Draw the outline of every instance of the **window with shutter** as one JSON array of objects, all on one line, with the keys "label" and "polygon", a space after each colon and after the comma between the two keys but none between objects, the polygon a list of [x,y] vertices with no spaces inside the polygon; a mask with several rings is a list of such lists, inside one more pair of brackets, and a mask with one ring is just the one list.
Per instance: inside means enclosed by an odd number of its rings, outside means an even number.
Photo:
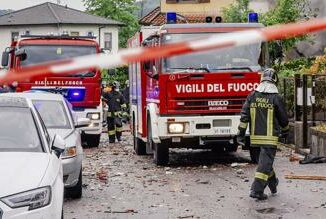
[{"label": "window with shutter", "polygon": [[113,49],[112,48],[112,33],[104,33],[104,49],[109,50]]}]

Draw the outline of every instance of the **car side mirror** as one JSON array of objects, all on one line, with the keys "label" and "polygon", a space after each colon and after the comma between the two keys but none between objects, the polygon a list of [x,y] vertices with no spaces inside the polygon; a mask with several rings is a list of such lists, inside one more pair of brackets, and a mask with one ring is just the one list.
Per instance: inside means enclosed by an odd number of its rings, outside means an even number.
[{"label": "car side mirror", "polygon": [[75,128],[79,128],[88,127],[91,123],[90,119],[88,118],[78,118],[77,121],[76,125],[75,123]]},{"label": "car side mirror", "polygon": [[58,158],[59,158],[62,153],[64,152],[66,144],[63,138],[60,136],[56,134],[53,139],[51,148],[55,153]]},{"label": "car side mirror", "polygon": [[3,52],[2,55],[1,65],[4,67],[8,66],[9,62],[9,53],[7,52]]}]

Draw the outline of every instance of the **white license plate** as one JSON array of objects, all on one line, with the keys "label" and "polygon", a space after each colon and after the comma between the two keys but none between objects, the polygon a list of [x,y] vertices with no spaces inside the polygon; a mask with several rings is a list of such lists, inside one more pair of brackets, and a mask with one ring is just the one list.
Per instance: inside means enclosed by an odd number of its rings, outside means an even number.
[{"label": "white license plate", "polygon": [[231,134],[231,128],[215,128],[215,133],[217,134],[224,135]]},{"label": "white license plate", "polygon": [[177,143],[181,142],[181,138],[179,137],[172,137],[172,141],[173,143]]}]

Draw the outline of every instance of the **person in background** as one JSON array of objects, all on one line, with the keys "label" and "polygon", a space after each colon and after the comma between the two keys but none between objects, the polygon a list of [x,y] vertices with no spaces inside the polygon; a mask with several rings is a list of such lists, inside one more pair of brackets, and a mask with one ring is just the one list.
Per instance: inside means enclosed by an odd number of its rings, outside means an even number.
[{"label": "person in background", "polygon": [[124,118],[129,122],[130,120],[130,113],[129,115],[130,107],[130,93],[129,80],[126,80],[125,84],[125,88],[122,90],[122,94],[126,103],[126,109],[123,113]]},{"label": "person in background", "polygon": [[122,111],[126,106],[125,101],[121,93],[115,89],[118,87],[118,82],[114,81],[116,82],[111,83],[110,86],[112,90],[110,92],[104,93],[104,98],[108,106],[108,118],[107,116],[108,128],[109,142],[111,143],[115,143],[115,139],[117,139],[120,143],[123,129],[122,119],[121,121],[122,115]]},{"label": "person in background", "polygon": [[16,82],[14,82],[10,85],[5,84],[2,86],[0,86],[0,93],[5,93],[16,92],[16,90],[18,83]]}]

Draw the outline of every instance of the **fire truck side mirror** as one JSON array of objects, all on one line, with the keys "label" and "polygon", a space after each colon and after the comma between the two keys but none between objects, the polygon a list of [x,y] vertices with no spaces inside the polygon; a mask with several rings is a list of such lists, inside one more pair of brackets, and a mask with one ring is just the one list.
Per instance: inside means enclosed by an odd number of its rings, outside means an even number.
[{"label": "fire truck side mirror", "polygon": [[2,57],[1,64],[3,67],[7,67],[9,63],[9,53],[5,51],[5,52],[2,53]]},{"label": "fire truck side mirror", "polygon": [[153,66],[153,69],[151,77],[156,80],[158,79],[159,73],[158,75],[158,71],[156,67],[157,66]]},{"label": "fire truck side mirror", "polygon": [[15,56],[19,57],[20,61],[23,61],[27,59],[27,54],[25,50],[26,49],[22,49],[18,50],[15,54]]},{"label": "fire truck side mirror", "polygon": [[144,61],[143,67],[145,71],[149,71],[151,68],[151,62],[150,61],[146,61],[145,63]]}]

